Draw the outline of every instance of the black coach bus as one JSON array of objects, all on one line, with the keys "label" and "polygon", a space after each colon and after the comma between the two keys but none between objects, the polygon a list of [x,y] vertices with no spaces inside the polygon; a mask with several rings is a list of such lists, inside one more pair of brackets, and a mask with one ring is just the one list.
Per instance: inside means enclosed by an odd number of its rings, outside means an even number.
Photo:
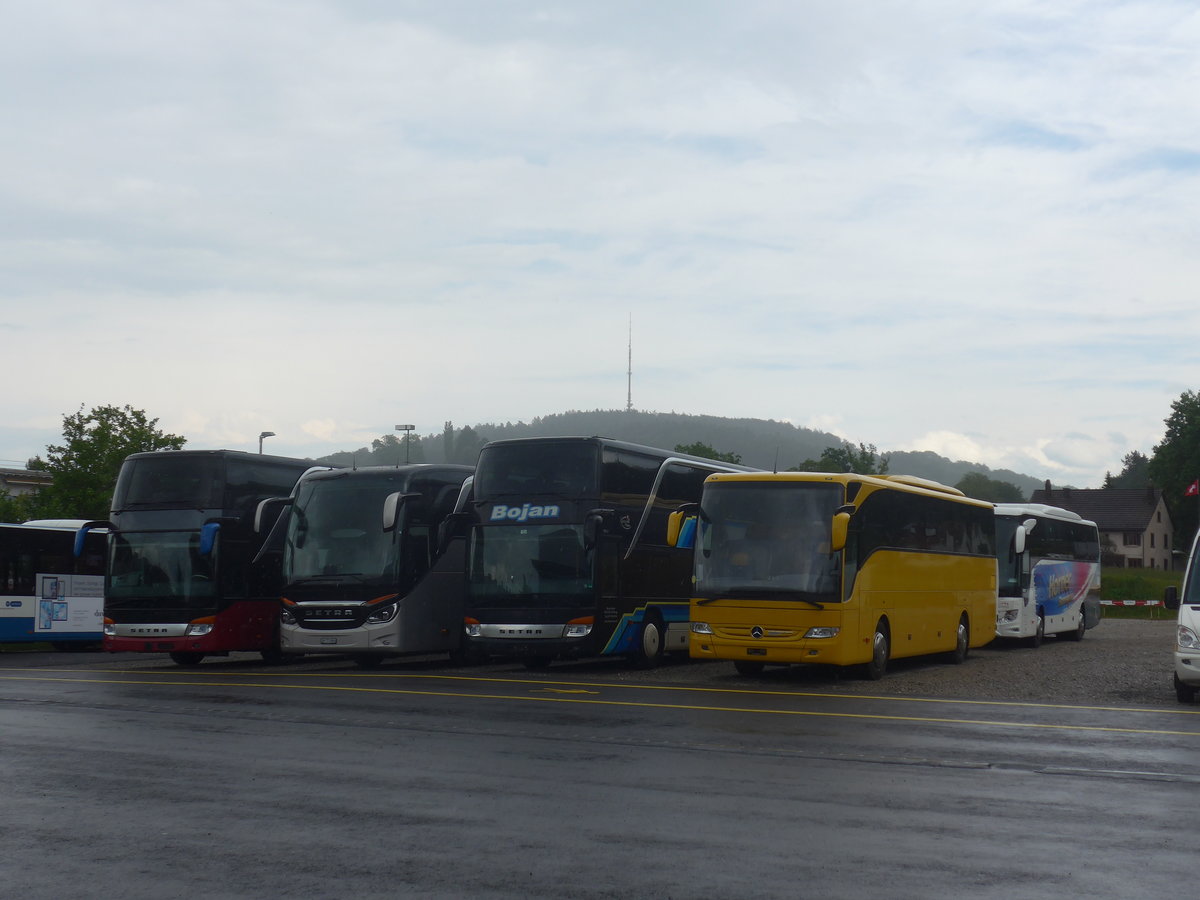
[{"label": "black coach bus", "polygon": [[624,654],[647,666],[656,664],[666,650],[687,650],[693,551],[667,546],[667,516],[682,504],[699,502],[705,478],[715,472],[752,471],[745,467],[599,437],[507,439],[488,443],[481,451],[475,473],[475,511],[468,538],[465,630],[469,650],[477,655],[518,657],[530,668],[545,667],[555,658]]}]

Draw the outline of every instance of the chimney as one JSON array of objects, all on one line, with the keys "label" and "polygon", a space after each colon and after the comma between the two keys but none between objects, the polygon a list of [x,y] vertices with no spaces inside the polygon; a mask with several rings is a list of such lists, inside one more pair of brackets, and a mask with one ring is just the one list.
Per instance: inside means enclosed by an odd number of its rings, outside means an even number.
[{"label": "chimney", "polygon": [[1046,499],[1045,501],[1048,505],[1051,504],[1052,488],[1051,482],[1048,478],[1045,482],[1045,491]]}]

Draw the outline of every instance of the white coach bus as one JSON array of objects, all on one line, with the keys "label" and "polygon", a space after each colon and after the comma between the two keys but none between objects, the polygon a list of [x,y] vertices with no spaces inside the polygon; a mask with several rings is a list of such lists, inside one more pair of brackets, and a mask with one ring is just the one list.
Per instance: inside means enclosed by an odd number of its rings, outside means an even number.
[{"label": "white coach bus", "polygon": [[1033,647],[1039,647],[1045,634],[1055,634],[1066,640],[1081,640],[1086,629],[1098,623],[1100,615],[1100,549],[1097,525],[1066,509],[1034,503],[1002,503],[995,506],[996,542],[998,566],[997,637],[1023,640]]}]

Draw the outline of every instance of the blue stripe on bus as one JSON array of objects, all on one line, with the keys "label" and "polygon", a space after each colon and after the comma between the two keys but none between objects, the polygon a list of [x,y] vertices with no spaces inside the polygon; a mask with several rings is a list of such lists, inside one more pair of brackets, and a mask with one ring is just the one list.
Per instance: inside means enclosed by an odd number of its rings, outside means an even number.
[{"label": "blue stripe on bus", "polygon": [[[641,628],[647,606],[641,606],[629,613],[624,613],[614,629],[609,640],[601,652],[604,655],[617,655],[635,653],[638,646]],[[673,623],[687,623],[690,615],[688,602],[681,603],[656,603],[652,605],[660,614],[665,627]]]}]

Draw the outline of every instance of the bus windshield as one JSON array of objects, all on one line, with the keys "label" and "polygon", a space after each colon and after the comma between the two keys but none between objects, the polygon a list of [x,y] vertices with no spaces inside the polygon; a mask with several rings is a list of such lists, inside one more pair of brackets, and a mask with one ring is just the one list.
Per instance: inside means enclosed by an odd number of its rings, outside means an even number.
[{"label": "bus windshield", "polygon": [[345,578],[349,580],[375,581],[395,576],[399,560],[399,543],[394,533],[382,530],[382,513],[385,497],[398,489],[395,481],[355,480],[319,480],[303,484],[298,492],[288,524],[284,547],[283,566],[286,580],[292,583],[315,578]]},{"label": "bus windshield", "polygon": [[995,520],[997,561],[998,565],[998,592],[1000,596],[1020,597],[1023,592],[1021,559],[1014,551],[1013,537],[1020,520],[1016,517],[1006,516],[997,516]]},{"label": "bus windshield", "polygon": [[224,460],[219,457],[204,458],[189,454],[177,456],[169,453],[130,459],[122,466],[115,492],[113,503],[113,509],[186,507],[195,508],[214,508],[222,506],[222,487],[224,479]]},{"label": "bus windshield", "polygon": [[592,603],[593,573],[592,551],[585,550],[582,525],[479,527],[474,528],[470,556],[470,592],[476,600],[501,600],[520,597],[522,605],[540,605],[557,600],[569,605],[588,605]]},{"label": "bus windshield", "polygon": [[180,608],[200,604],[195,601],[207,601],[217,595],[216,569],[218,548],[206,555],[199,554],[200,536],[199,531],[178,531],[174,532],[121,532],[110,536],[110,560],[107,599],[112,600],[171,597],[178,600]]},{"label": "bus windshield", "polygon": [[549,443],[527,443],[486,447],[481,451],[475,483],[476,497],[529,496],[551,494],[565,498],[597,495],[598,448],[590,443]]},{"label": "bus windshield", "polygon": [[703,598],[759,596],[787,600],[799,597],[815,602],[835,602],[839,599],[841,553],[830,553],[831,521],[842,500],[842,489],[839,484],[727,482],[706,485],[695,554],[696,595]]}]

